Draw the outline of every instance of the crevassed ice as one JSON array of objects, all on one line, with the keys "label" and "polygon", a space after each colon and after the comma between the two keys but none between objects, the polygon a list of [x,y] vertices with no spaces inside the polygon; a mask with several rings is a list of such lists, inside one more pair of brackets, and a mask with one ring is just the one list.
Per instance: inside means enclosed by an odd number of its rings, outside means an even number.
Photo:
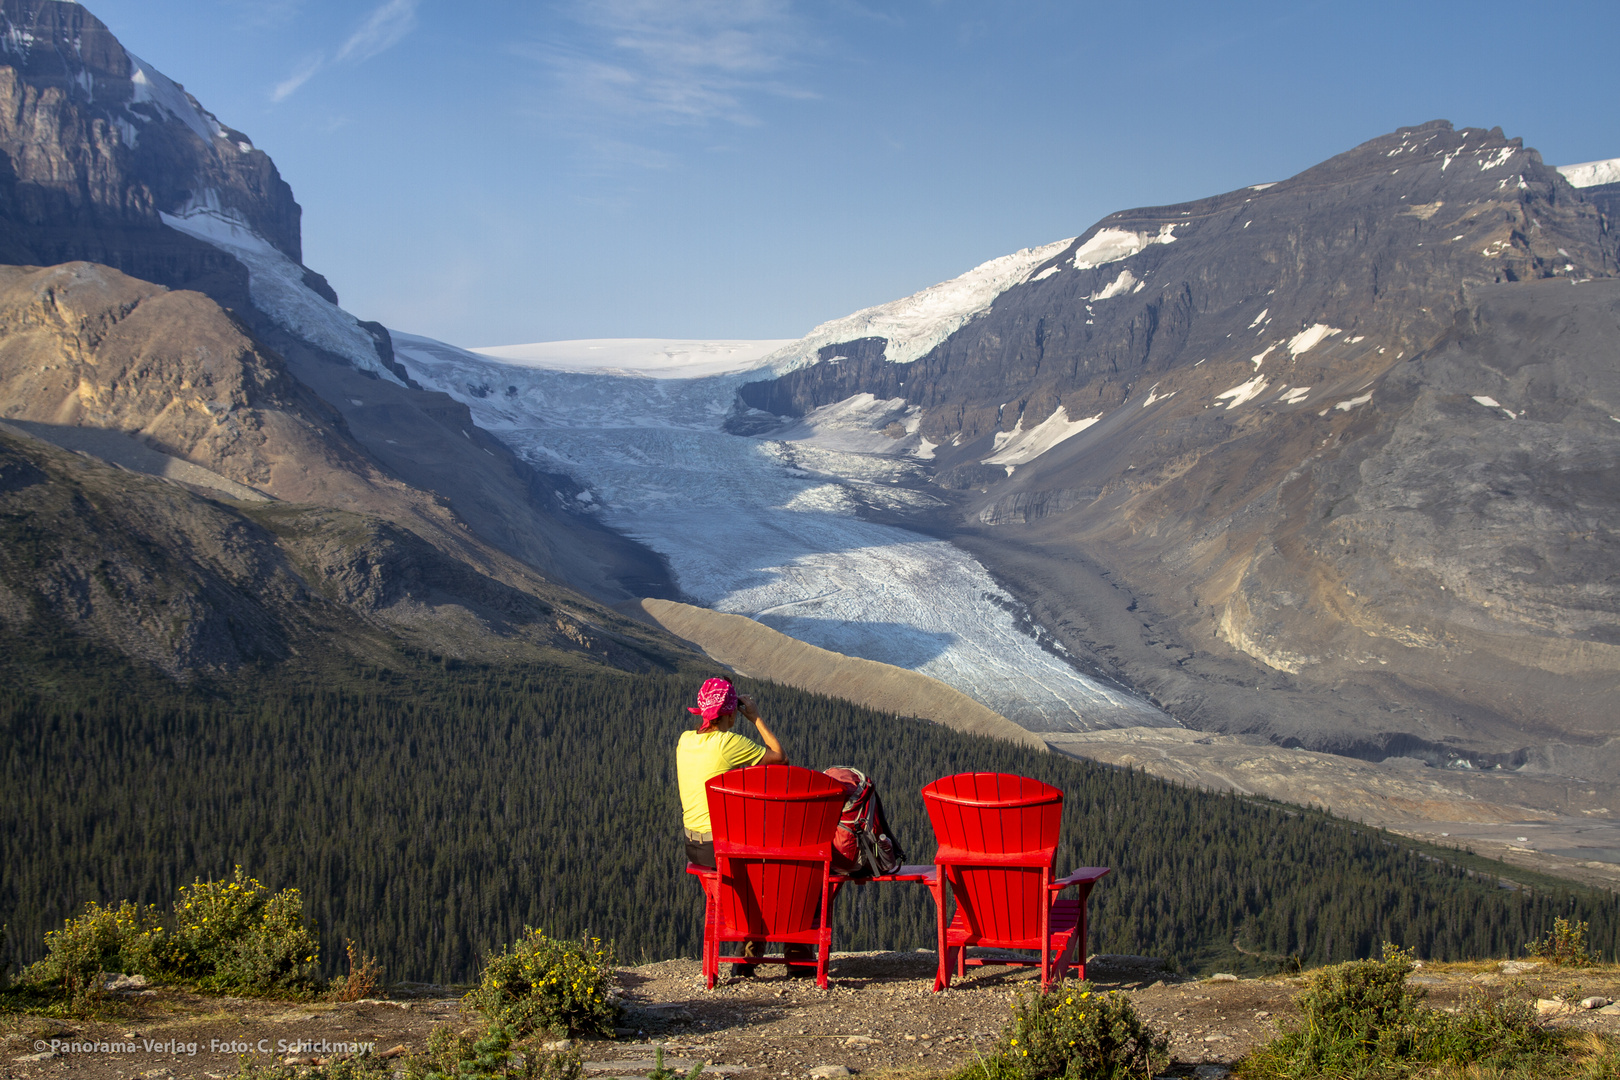
[{"label": "crevassed ice", "polygon": [[562,371],[590,372],[663,378],[694,378],[757,368],[765,356],[794,342],[790,340],[664,339],[633,338],[546,342],[479,348],[468,350],[504,363]]},{"label": "crevassed ice", "polygon": [[526,459],[586,484],[603,520],[667,557],[681,591],[707,607],[748,616],[817,646],[916,670],[940,679],[1032,730],[1068,730],[1175,723],[1139,698],[1081,675],[1052,641],[1040,642],[1022,627],[1020,606],[966,553],[942,541],[859,519],[863,490],[887,489],[896,471],[895,457],[838,450],[839,439],[890,408],[903,428],[911,422],[903,402],[855,400],[820,414],[805,433],[814,439],[815,475],[796,467],[807,444],[737,437],[721,430],[739,385],[758,375],[744,372],[689,379],[623,377],[507,365],[426,338],[395,334],[396,354],[419,382],[464,401],[478,424],[496,433]]},{"label": "crevassed ice", "polygon": [[990,260],[958,277],[930,287],[905,298],[858,311],[848,316],[821,324],[803,338],[767,356],[766,363],[778,374],[814,361],[823,346],[870,337],[885,338],[885,360],[895,363],[910,363],[922,357],[975,316],[987,310],[1002,292],[1025,281],[1031,271],[1063,250],[1074,238],[1070,238]]},{"label": "crevassed ice", "polygon": [[1612,183],[1620,183],[1620,158],[1609,159],[1557,167],[1557,171],[1574,187],[1581,188]]},{"label": "crevassed ice", "polygon": [[161,220],[170,227],[220,248],[237,258],[249,271],[249,289],[254,305],[292,333],[367,370],[396,383],[400,380],[383,366],[372,339],[352,315],[312,291],[304,283],[304,269],[254,231],[237,213],[221,206],[218,192],[207,188],[182,207],[179,214],[160,213]]}]

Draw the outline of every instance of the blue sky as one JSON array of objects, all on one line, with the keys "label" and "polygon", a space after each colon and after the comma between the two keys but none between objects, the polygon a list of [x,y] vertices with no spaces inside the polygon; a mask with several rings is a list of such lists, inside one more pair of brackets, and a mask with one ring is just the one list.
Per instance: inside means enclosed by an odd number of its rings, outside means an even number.
[{"label": "blue sky", "polygon": [[1393,128],[1443,117],[1461,126],[1501,126],[1557,165],[1620,156],[1613,76],[1620,3],[1580,0],[1539,8],[1500,2],[1023,2],[794,0],[487,0],[85,0],[124,43],[272,155],[304,208],[304,261],[327,276],[355,315],[469,346],[587,337],[798,337],[821,321],[913,292],[1003,253],[1073,235],[1114,209],[1180,201],[1286,176]]}]

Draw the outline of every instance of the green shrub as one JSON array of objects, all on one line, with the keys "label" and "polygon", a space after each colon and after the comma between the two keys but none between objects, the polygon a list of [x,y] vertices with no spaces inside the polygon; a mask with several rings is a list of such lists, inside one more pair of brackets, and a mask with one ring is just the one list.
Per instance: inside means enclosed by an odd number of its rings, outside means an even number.
[{"label": "green shrub", "polygon": [[1469,1071],[1521,1070],[1536,1062],[1547,1063],[1563,1049],[1563,1034],[1541,1027],[1529,1002],[1516,998],[1494,998],[1481,992],[1471,993],[1454,1015],[1424,1006],[1425,991],[1406,985],[1413,966],[1412,952],[1385,945],[1383,959],[1354,961],[1325,968],[1308,976],[1306,988],[1295,1000],[1300,1018],[1277,1038],[1253,1051],[1240,1070],[1248,1078],[1365,1077],[1396,1076],[1443,1066]]},{"label": "green shrub", "polygon": [[977,1062],[956,1075],[956,1080],[1048,1080],[1058,1077],[1080,1080],[1148,1080],[1169,1064],[1168,1037],[1152,1030],[1139,1018],[1128,996],[1116,991],[1097,993],[1088,980],[1072,985],[1061,984],[1044,993],[1027,994],[1020,999],[992,1057]]},{"label": "green shrub", "polygon": [[1299,1024],[1256,1052],[1256,1063],[1263,1063],[1265,1071],[1279,1075],[1300,1076],[1324,1074],[1361,1075],[1380,1062],[1411,1060],[1421,1039],[1419,1007],[1424,993],[1408,989],[1405,981],[1413,968],[1412,953],[1386,945],[1383,959],[1354,961],[1331,966],[1312,973],[1295,1003],[1301,1015]]},{"label": "green shrub", "polygon": [[353,1057],[339,1059],[320,1066],[302,1066],[259,1062],[244,1057],[237,1071],[228,1080],[393,1080],[394,1070],[391,1062],[366,1054]]},{"label": "green shrub", "polygon": [[583,1064],[577,1050],[548,1051],[526,1048],[519,1059],[512,1053],[516,1032],[507,1025],[494,1021],[482,1037],[475,1039],[468,1033],[457,1033],[448,1026],[437,1027],[430,1033],[425,1054],[407,1059],[403,1074],[405,1080],[504,1080],[509,1077],[527,1080],[582,1080]]},{"label": "green shrub", "polygon": [[490,1021],[511,1026],[519,1037],[537,1030],[571,1034],[586,1033],[611,1034],[619,1011],[609,998],[613,977],[612,947],[590,937],[576,942],[551,939],[544,932],[526,927],[524,937],[513,945],[487,957],[477,987],[465,996],[466,1003],[484,1014]]},{"label": "green shrub", "polygon": [[1600,959],[1599,953],[1587,950],[1586,938],[1590,924],[1583,921],[1573,921],[1560,917],[1555,917],[1553,927],[1542,940],[1526,944],[1527,951],[1533,956],[1555,965],[1583,967],[1595,965]]},{"label": "green shrub", "polygon": [[237,867],[229,881],[207,882],[200,880],[181,888],[174,910],[175,926],[163,954],[168,973],[208,990],[253,993],[268,993],[310,989],[317,981],[318,943],[304,924],[302,896],[294,887],[275,893]]},{"label": "green shrub", "polygon": [[81,1009],[99,995],[103,972],[156,975],[160,965],[159,956],[164,940],[160,916],[156,906],[140,907],[125,900],[116,907],[106,907],[88,901],[82,914],[66,921],[61,929],[45,933],[46,956],[25,969],[22,981],[43,988],[58,987],[72,1008]]},{"label": "green shrub", "polygon": [[660,1044],[655,1047],[654,1067],[647,1076],[647,1080],[695,1080],[699,1080],[704,1067],[704,1062],[696,1062],[686,1073],[667,1068],[664,1063],[664,1047]]}]

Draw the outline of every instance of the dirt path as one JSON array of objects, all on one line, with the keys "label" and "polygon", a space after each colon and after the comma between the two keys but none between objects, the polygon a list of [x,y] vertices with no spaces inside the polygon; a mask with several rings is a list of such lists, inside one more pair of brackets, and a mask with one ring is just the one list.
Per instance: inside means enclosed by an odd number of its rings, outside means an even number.
[{"label": "dirt path", "polygon": [[[750,1080],[840,1073],[940,1076],[991,1050],[1012,1003],[1036,976],[1029,969],[976,968],[944,994],[932,993],[932,953],[860,953],[835,956],[828,991],[768,968],[752,980],[723,979],[713,991],[704,991],[697,961],[675,960],[621,970],[625,1015],[619,1038],[580,1043],[590,1076],[645,1078],[661,1045],[666,1067],[683,1070],[703,1061],[706,1074]],[[117,996],[112,1019],[67,1023],[40,1017],[0,1017],[0,1080],[67,1077],[106,1080],[227,1077],[237,1073],[241,1051],[260,1061],[316,1061],[356,1044],[370,1044],[374,1053],[420,1051],[436,1025],[471,1027],[478,1018],[462,1014],[459,1000],[441,988],[399,987],[391,1000],[302,1004],[200,996],[162,989]],[[1125,958],[1096,958],[1087,970],[1099,989],[1128,991],[1145,1020],[1172,1033],[1173,1073],[1210,1080],[1252,1048],[1275,1034],[1303,980],[1294,978],[1192,980],[1179,978]],[[1550,999],[1574,992],[1620,999],[1620,969],[1611,966],[1594,973],[1506,972],[1482,963],[1426,967],[1413,976],[1439,1008],[1455,1004],[1473,986],[1508,988],[1517,981],[1532,995]],[[1550,1019],[1620,1036],[1620,1005],[1604,1011],[1562,1010]]]}]

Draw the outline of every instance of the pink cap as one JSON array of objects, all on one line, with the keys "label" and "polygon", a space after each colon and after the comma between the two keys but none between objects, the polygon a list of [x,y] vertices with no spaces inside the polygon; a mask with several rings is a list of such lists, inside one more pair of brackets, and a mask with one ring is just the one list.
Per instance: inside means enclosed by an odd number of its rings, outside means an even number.
[{"label": "pink cap", "polygon": [[737,707],[737,696],[733,684],[727,679],[715,677],[704,682],[697,695],[697,708],[689,707],[688,711],[703,717],[704,723],[698,730],[707,730],[713,722],[721,716],[735,711]]}]

